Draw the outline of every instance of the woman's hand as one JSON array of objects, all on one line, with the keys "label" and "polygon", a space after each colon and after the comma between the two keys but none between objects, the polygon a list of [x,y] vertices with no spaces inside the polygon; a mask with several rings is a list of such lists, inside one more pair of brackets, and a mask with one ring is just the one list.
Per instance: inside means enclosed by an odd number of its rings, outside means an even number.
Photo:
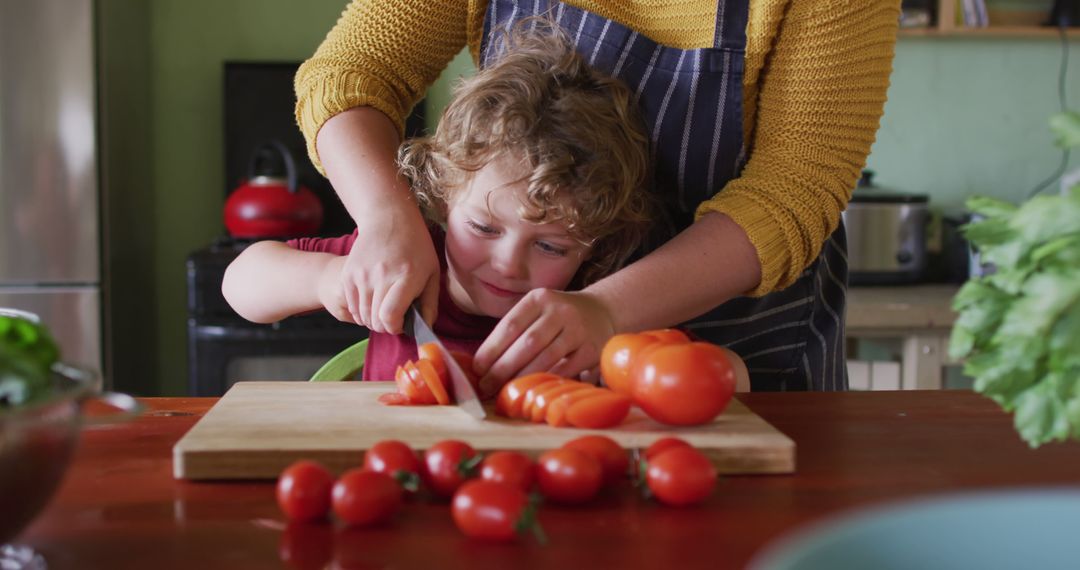
[{"label": "woman's hand", "polygon": [[420,298],[421,313],[427,322],[433,322],[437,312],[440,267],[429,232],[405,179],[398,174],[395,159],[399,143],[397,128],[382,112],[370,107],[358,107],[340,113],[327,120],[318,133],[317,142],[318,152],[329,179],[358,227],[358,238],[344,264],[339,281],[351,320],[375,332],[402,333],[405,312],[416,298]]},{"label": "woman's hand", "polygon": [[433,322],[437,311],[440,266],[429,232],[414,203],[408,201],[384,203],[373,219],[358,220],[359,235],[340,273],[340,284],[349,313],[353,321],[377,332],[400,334],[403,328],[405,313],[415,299],[420,298],[421,312],[427,322]]},{"label": "woman's hand", "polygon": [[595,296],[586,292],[564,292],[538,288],[525,295],[502,319],[477,351],[474,361],[474,370],[481,375],[480,387],[481,397],[489,396],[497,392],[507,380],[536,371],[548,371],[568,377],[575,377],[584,372],[587,376],[597,368],[603,346],[615,332],[612,317],[608,308]]}]

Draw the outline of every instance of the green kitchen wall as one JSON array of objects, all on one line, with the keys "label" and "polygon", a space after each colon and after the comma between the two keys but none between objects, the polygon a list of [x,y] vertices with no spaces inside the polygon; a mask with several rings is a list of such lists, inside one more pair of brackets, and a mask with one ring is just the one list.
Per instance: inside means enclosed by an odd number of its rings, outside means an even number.
[{"label": "green kitchen wall", "polygon": [[[99,0],[103,159],[106,174],[109,310],[113,341],[112,372],[116,387],[141,395],[180,395],[186,392],[185,257],[222,234],[222,63],[226,60],[299,60],[313,52],[346,3],[342,0],[154,0]],[[971,192],[1017,200],[1055,169],[1060,159],[1046,127],[1046,118],[1058,110],[1057,80],[1062,44],[1051,38],[901,38],[886,111],[868,166],[877,172],[880,185],[929,194],[936,208],[956,212]],[[472,64],[464,53],[457,57],[427,97],[432,110],[445,105],[453,78],[472,71]],[[1080,109],[1080,54],[1074,53],[1068,70],[1070,108]],[[1071,47],[1075,53],[1078,34],[1072,34]],[[1080,158],[1072,157],[1071,168],[1080,167]]]}]

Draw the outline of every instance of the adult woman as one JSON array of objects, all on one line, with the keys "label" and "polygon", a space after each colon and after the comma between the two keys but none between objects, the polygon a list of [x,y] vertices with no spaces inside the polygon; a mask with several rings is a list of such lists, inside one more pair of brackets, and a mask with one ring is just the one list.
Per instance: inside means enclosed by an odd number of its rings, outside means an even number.
[{"label": "adult woman", "polygon": [[546,14],[564,28],[591,63],[628,83],[638,97],[651,138],[657,184],[671,221],[670,239],[625,269],[576,293],[537,291],[524,296],[476,353],[476,365],[489,387],[522,373],[545,368],[572,375],[595,366],[602,344],[614,333],[686,323],[697,334],[739,352],[747,362],[755,389],[843,389],[846,385],[843,348],[843,306],[846,281],[845,240],[839,217],[870,148],[884,104],[899,12],[898,1],[801,0],[690,0],[649,3],[605,3],[599,0],[354,0],[322,45],[297,75],[297,115],[315,162],[322,165],[350,213],[368,233],[359,238],[383,243],[379,257],[348,261],[341,276],[354,320],[375,330],[399,331],[407,303],[419,296],[430,319],[437,296],[438,261],[420,215],[392,164],[404,114],[455,53],[466,43],[479,66],[498,56],[498,33],[530,15]]}]

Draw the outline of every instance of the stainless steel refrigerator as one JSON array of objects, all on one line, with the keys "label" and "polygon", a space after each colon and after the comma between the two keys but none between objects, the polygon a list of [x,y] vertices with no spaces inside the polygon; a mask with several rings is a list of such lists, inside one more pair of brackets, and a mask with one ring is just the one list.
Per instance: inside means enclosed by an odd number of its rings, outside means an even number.
[{"label": "stainless steel refrigerator", "polygon": [[93,4],[91,0],[0,0],[0,305],[36,312],[56,335],[65,360],[101,369],[103,354],[99,195],[96,131],[95,63],[93,29]]}]

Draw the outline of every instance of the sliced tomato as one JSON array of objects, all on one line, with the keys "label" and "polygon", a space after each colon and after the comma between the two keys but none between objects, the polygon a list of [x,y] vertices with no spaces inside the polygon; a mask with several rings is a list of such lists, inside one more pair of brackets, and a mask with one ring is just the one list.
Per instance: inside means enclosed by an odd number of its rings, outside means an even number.
[{"label": "sliced tomato", "polygon": [[533,422],[541,423],[545,421],[548,405],[555,399],[564,394],[584,389],[593,388],[595,386],[579,381],[569,381],[562,384],[550,383],[543,385],[546,389],[536,394],[529,411],[529,419]]},{"label": "sliced tomato", "polygon": [[398,392],[393,392],[380,395],[377,399],[379,402],[385,405],[408,405],[409,401],[406,396]]},{"label": "sliced tomato", "polygon": [[524,396],[526,391],[533,386],[561,378],[557,375],[545,372],[540,372],[527,375],[511,380],[504,385],[497,398],[496,405],[496,412],[506,417],[516,418],[520,415]]},{"label": "sliced tomato", "polygon": [[547,406],[545,417],[545,421],[550,425],[557,427],[565,427],[571,425],[566,418],[566,413],[570,406],[578,402],[583,400],[601,396],[607,393],[611,393],[610,390],[602,389],[590,385],[588,388],[570,392],[554,398]]},{"label": "sliced tomato", "polygon": [[628,396],[608,391],[597,397],[584,399],[569,406],[566,411],[566,421],[573,426],[592,429],[601,429],[615,426],[622,422],[629,412],[633,400]]},{"label": "sliced tomato", "polygon": [[521,412],[516,416],[518,419],[531,420],[532,410],[537,395],[559,387],[568,384],[571,380],[560,377],[548,382],[539,384],[528,389],[524,395],[521,407]]},{"label": "sliced tomato", "polygon": [[406,378],[407,391],[404,392],[410,403],[414,405],[432,405],[437,403],[434,395],[428,387],[415,363],[411,360],[402,365],[402,370]]},{"label": "sliced tomato", "polygon": [[426,360],[430,362],[438,376],[443,379],[443,383],[446,384],[448,378],[446,365],[441,352],[435,343],[426,343],[418,346],[418,354],[419,360]]},{"label": "sliced tomato", "polygon": [[444,380],[445,376],[440,376],[435,367],[430,360],[420,359],[415,364],[426,386],[433,396],[437,405],[449,405],[451,402]]}]

